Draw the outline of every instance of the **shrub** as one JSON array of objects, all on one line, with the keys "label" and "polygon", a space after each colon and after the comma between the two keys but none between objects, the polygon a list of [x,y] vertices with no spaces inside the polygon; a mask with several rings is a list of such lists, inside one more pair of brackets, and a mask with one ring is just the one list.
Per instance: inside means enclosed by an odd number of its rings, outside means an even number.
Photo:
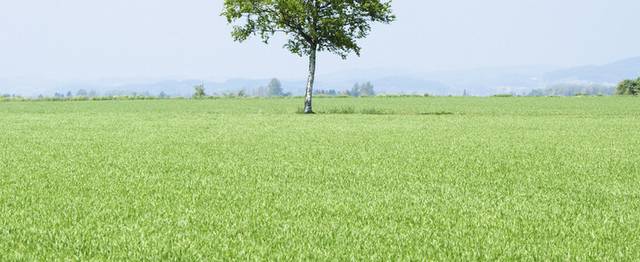
[{"label": "shrub", "polygon": [[204,90],[204,85],[200,84],[202,85],[198,85],[194,86],[194,93],[193,98],[195,98],[197,99],[206,97],[205,88]]},{"label": "shrub", "polygon": [[630,95],[635,96],[640,95],[640,78],[635,79],[637,80],[625,80],[619,83],[616,90],[616,94],[619,95]]},{"label": "shrub", "polygon": [[341,108],[332,108],[326,111],[326,113],[331,114],[353,114],[355,113],[355,109],[352,107],[343,107]]}]

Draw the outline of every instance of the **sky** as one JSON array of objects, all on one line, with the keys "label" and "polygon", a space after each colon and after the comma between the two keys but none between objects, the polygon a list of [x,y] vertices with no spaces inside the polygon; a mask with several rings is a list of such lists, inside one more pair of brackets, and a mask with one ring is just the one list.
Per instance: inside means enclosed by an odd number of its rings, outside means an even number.
[{"label": "sky", "polygon": [[[268,47],[256,39],[243,43],[232,42],[230,28],[220,14],[223,0],[0,0],[0,79],[25,78],[63,80],[80,80],[118,78],[191,79],[223,80],[233,78],[255,78],[278,77],[286,79],[303,79],[306,73],[306,59],[294,55],[282,48],[283,37],[276,38]],[[360,41],[363,50],[360,57],[351,56],[346,61],[329,54],[322,54],[318,61],[318,74],[354,70],[380,68],[418,72],[476,68],[531,65],[570,66],[600,64],[640,55],[640,36],[637,32],[639,0],[393,0],[393,8],[398,20],[389,25],[376,25],[368,38]]]}]

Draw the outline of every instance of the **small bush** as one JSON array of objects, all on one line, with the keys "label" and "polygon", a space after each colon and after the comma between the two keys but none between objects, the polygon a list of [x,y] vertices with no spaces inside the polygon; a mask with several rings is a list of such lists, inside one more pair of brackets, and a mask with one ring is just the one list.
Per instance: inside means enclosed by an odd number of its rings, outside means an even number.
[{"label": "small bush", "polygon": [[341,108],[332,108],[326,111],[325,113],[332,114],[353,114],[355,113],[355,109],[352,107],[343,107]]}]

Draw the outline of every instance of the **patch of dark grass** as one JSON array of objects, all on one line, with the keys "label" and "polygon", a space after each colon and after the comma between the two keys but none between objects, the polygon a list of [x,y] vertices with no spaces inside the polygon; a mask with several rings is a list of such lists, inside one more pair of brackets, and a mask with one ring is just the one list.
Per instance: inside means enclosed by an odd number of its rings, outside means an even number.
[{"label": "patch of dark grass", "polygon": [[[423,115],[427,116],[430,115],[434,116],[449,115],[454,115],[457,113],[446,111],[424,112],[398,112],[380,109],[378,108],[366,108],[357,110],[353,107],[345,107],[330,108],[322,110],[316,111],[317,114],[351,114],[374,115]],[[304,114],[303,108],[297,108],[296,113],[299,114]]]},{"label": "patch of dark grass", "polygon": [[[357,110],[353,107],[352,107],[346,106],[348,107],[343,107],[331,108],[323,110],[317,111],[317,113],[322,114],[358,114],[379,115],[394,114],[393,112],[381,110],[382,109],[372,108],[368,108]],[[303,113],[302,109],[298,108],[297,113]]]},{"label": "patch of dark grass", "polygon": [[380,109],[374,108],[367,108],[369,109],[364,109],[359,112],[362,114],[380,115],[389,114],[393,114],[393,112],[386,112]]},{"label": "patch of dark grass", "polygon": [[[318,114],[324,114],[328,115],[335,114],[351,114],[374,115],[417,115],[432,116],[453,115],[460,114],[456,113],[447,111],[421,112],[397,112],[395,111],[376,108],[371,108],[357,109],[353,107],[349,106],[342,107],[330,108],[314,111]],[[302,107],[296,108],[296,114],[304,114],[304,111]]]},{"label": "patch of dark grass", "polygon": [[454,115],[454,113],[452,112],[442,111],[439,111],[435,112],[424,112],[417,114],[420,115]]},{"label": "patch of dark grass", "polygon": [[320,111],[320,113],[325,114],[355,114],[356,112],[354,107],[340,107],[338,108],[331,108],[324,111]]}]

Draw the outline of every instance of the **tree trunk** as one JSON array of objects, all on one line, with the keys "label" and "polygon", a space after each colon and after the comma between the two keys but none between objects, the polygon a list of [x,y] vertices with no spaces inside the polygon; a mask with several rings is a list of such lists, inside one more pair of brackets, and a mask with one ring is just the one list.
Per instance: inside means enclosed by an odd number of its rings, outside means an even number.
[{"label": "tree trunk", "polygon": [[305,95],[304,112],[306,114],[314,114],[313,110],[312,109],[312,101],[314,82],[315,78],[316,64],[316,49],[318,48],[312,47],[311,54],[310,52],[309,59],[309,72]]}]

